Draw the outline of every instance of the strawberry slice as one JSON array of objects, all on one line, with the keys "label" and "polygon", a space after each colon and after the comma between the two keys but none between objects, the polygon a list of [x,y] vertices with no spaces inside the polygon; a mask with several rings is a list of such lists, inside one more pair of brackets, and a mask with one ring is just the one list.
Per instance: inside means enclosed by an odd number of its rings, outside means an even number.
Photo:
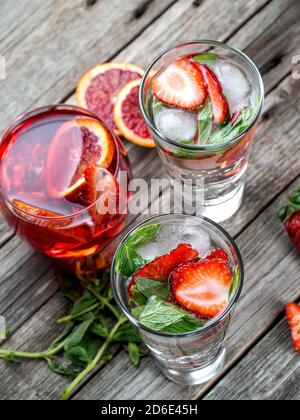
[{"label": "strawberry slice", "polygon": [[295,349],[299,354],[300,352],[300,306],[297,304],[293,303],[289,303],[286,308],[286,312],[287,320],[291,329],[292,335],[292,339],[293,345]]},{"label": "strawberry slice", "polygon": [[210,70],[208,66],[197,63],[194,63],[197,67],[202,73],[204,80],[205,81],[212,106],[212,110],[214,118],[214,122],[219,124],[224,122],[228,118],[229,109],[228,104],[224,95],[223,92],[222,86],[214,72]]},{"label": "strawberry slice", "polygon": [[206,260],[218,260],[223,261],[229,263],[230,261],[228,254],[223,250],[221,249],[214,249],[206,258]]},{"label": "strawberry slice", "polygon": [[185,109],[193,109],[202,105],[206,98],[207,94],[207,90],[201,73],[188,59],[180,59],[169,65],[154,81],[152,86],[153,94],[161,101],[172,106],[174,106]]},{"label": "strawberry slice", "polygon": [[170,277],[170,283],[171,291],[177,303],[182,307],[198,316],[210,319],[221,313],[228,305],[230,288],[233,277],[229,264],[226,262],[218,260],[204,260],[200,261],[183,264],[174,271]]},{"label": "strawberry slice", "polygon": [[181,244],[167,255],[160,256],[137,271],[130,283],[128,287],[129,294],[131,293],[131,289],[135,283],[135,279],[139,277],[148,278],[154,280],[163,281],[167,281],[172,271],[182,263],[193,260],[199,257],[199,253],[190,246],[192,245],[185,244]]}]

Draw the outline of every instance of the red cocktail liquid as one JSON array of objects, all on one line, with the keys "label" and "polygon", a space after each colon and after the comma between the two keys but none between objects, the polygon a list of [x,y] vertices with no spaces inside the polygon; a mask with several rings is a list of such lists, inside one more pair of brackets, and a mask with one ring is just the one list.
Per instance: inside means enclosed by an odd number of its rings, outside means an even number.
[{"label": "red cocktail liquid", "polygon": [[[2,210],[7,220],[25,240],[38,250],[53,258],[79,258],[94,254],[101,249],[122,229],[125,218],[125,209],[129,197],[126,186],[120,187],[121,171],[131,177],[130,167],[126,153],[119,139],[106,128],[101,121],[87,111],[69,106],[54,106],[35,111],[19,119],[3,134],[0,147],[0,181]],[[115,191],[115,206],[107,206],[107,212],[99,210],[99,202],[105,203]]]}]

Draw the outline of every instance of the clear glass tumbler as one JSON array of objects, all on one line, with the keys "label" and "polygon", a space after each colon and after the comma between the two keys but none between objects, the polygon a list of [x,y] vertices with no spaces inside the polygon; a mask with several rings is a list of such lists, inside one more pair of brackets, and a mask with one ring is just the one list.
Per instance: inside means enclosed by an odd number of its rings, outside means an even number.
[{"label": "clear glass tumbler", "polygon": [[[199,40],[178,45],[162,53],[150,64],[145,73],[140,88],[140,105],[141,111],[156,144],[165,169],[171,181],[176,180],[182,182],[188,180],[193,182],[194,188],[203,188],[204,204],[203,215],[217,222],[221,222],[233,216],[241,206],[244,191],[245,175],[250,155],[251,144],[256,130],[257,122],[262,110],[264,99],[264,88],[261,76],[257,68],[250,58],[240,51],[223,43],[205,40]],[[151,86],[156,74],[180,57],[187,57],[207,51],[216,55],[223,60],[233,63],[242,69],[252,89],[251,96],[256,99],[257,111],[247,129],[226,143],[215,145],[211,144],[199,145],[179,143],[166,137],[155,125],[151,104],[152,103]]]},{"label": "clear glass tumbler", "polygon": [[[239,271],[238,286],[225,311],[196,331],[182,334],[173,334],[159,331],[155,331],[144,326],[132,315],[128,297],[128,284],[130,280],[118,272],[116,258],[118,254],[117,250],[112,266],[111,277],[113,292],[117,303],[124,314],[137,328],[141,337],[167,378],[177,383],[190,385],[194,385],[206,382],[213,378],[219,372],[223,365],[226,351],[225,346],[228,329],[234,310],[242,291],[244,276],[244,269],[241,255],[233,239],[218,225],[209,219],[181,214],[172,214],[153,217],[136,226],[124,239],[120,245],[119,250],[127,240],[141,228],[154,224],[171,225],[176,230],[180,226],[180,233],[175,240],[184,243],[187,234],[191,233],[191,226],[195,235],[208,234],[213,248],[222,248],[229,254],[232,267],[238,267]],[[178,245],[174,240],[174,248]]]}]

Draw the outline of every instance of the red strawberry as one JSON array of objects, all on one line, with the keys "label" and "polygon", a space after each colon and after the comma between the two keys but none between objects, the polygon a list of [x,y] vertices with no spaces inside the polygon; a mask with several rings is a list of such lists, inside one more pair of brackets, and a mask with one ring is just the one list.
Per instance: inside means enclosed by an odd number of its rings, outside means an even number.
[{"label": "red strawberry", "polygon": [[289,303],[286,308],[286,312],[287,320],[291,329],[293,345],[295,349],[299,354],[300,352],[300,306],[297,304],[293,303]]},{"label": "red strawberry", "polygon": [[300,253],[300,188],[299,188],[290,195],[288,202],[285,206],[281,208],[278,214],[279,217],[284,224],[288,234],[295,246]]},{"label": "red strawberry", "polygon": [[197,63],[195,64],[201,71],[208,90],[208,94],[210,98],[214,118],[214,122],[219,124],[225,121],[229,113],[229,109],[228,104],[223,93],[222,87],[219,81],[214,72],[210,70],[208,66]]},{"label": "red strawberry", "polygon": [[201,72],[187,59],[180,59],[171,64],[155,79],[152,86],[153,94],[161,101],[170,105],[185,109],[193,109],[202,105],[206,98],[207,92]]},{"label": "red strawberry", "polygon": [[171,291],[177,303],[182,307],[192,312],[201,317],[210,319],[221,313],[228,305],[230,288],[233,277],[229,264],[223,261],[217,260],[203,260],[201,261],[191,262],[183,264],[174,271],[170,277],[170,283]]},{"label": "red strawberry", "polygon": [[214,249],[206,258],[206,260],[220,260],[229,263],[230,261],[228,254],[223,250],[221,249]]},{"label": "red strawberry", "polygon": [[190,246],[192,245],[185,244],[181,244],[169,254],[162,256],[157,258],[140,269],[137,272],[128,286],[129,294],[132,287],[135,283],[135,278],[140,277],[147,278],[160,281],[167,281],[172,271],[182,263],[193,260],[199,257],[199,253]]},{"label": "red strawberry", "polygon": [[291,215],[285,224],[286,229],[291,239],[295,245],[297,250],[300,252],[300,211],[297,211]]}]

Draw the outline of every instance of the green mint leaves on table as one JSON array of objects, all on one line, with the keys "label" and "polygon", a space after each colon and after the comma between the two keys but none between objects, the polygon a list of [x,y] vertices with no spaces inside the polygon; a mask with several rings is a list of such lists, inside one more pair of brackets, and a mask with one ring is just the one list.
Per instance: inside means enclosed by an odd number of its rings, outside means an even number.
[{"label": "green mint leaves on table", "polygon": [[[72,300],[73,306],[68,316],[57,320],[57,324],[65,325],[63,331],[53,343],[44,351],[31,353],[0,348],[0,357],[10,362],[19,363],[29,359],[43,360],[47,362],[50,369],[57,374],[71,377],[73,380],[67,389],[63,392],[61,399],[68,399],[71,394],[82,381],[100,362],[107,363],[113,358],[114,347],[109,351],[109,347],[114,343],[123,345],[128,352],[130,359],[135,365],[139,364],[141,353],[138,345],[141,341],[136,329],[119,311],[113,300],[112,292],[110,286],[108,273],[101,270],[93,272],[89,271],[87,278],[91,276],[96,279],[94,281],[88,280],[83,276],[84,271],[77,269],[77,278],[81,286],[75,287],[75,278],[68,279],[64,277],[62,290],[67,297]],[[147,234],[143,232],[145,241]]]},{"label": "green mint leaves on table", "polygon": [[147,263],[137,251],[137,249],[154,238],[157,234],[161,228],[161,224],[151,224],[153,225],[146,226],[139,229],[131,236],[126,240],[120,248],[116,257],[116,270],[121,274],[125,276],[129,277],[135,273],[136,271]]}]

